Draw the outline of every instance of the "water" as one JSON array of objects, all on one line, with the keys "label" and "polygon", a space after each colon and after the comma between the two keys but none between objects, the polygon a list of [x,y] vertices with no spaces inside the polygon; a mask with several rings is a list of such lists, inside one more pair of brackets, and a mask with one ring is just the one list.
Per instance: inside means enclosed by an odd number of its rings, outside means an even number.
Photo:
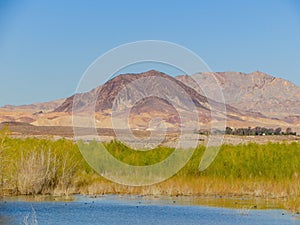
[{"label": "water", "polygon": [[300,224],[300,220],[295,216],[281,209],[268,210],[234,209],[194,205],[188,205],[190,201],[180,201],[172,199],[153,199],[137,197],[111,196],[105,196],[97,198],[92,198],[80,196],[76,196],[74,201],[51,201],[45,200],[38,202],[10,199],[0,202],[0,224],[23,224],[24,218],[28,216],[28,221],[32,221],[36,217],[38,224],[61,224],[65,225],[90,224],[110,224],[108,225],[119,224],[131,225],[138,224],[171,225],[183,224],[188,225],[194,224],[209,225],[224,225],[243,224],[247,225],[266,224],[275,225],[296,224]]}]

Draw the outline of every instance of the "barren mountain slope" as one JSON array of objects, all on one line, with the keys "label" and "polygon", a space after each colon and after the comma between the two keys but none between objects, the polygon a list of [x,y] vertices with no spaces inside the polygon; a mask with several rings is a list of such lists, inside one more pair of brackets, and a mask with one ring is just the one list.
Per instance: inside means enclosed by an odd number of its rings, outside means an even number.
[{"label": "barren mountain slope", "polygon": [[[258,71],[249,74],[236,72],[218,72],[212,73],[208,72],[196,74],[191,76],[181,76],[175,77],[179,80],[203,94],[201,88],[195,83],[195,79],[200,86],[213,87],[209,90],[214,91],[213,86],[208,80],[207,78],[213,74],[215,77],[223,92],[226,103],[239,109],[239,110],[243,110],[255,112],[259,112],[270,117],[285,119],[289,119],[290,116],[296,115],[300,115],[300,87],[284,79],[274,77]],[[289,120],[296,119],[294,117]]]}]

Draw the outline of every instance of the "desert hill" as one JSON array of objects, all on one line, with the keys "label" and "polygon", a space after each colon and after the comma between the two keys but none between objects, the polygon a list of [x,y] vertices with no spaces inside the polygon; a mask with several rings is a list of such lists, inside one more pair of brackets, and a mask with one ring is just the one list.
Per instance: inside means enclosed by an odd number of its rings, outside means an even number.
[{"label": "desert hill", "polygon": [[[211,99],[207,99],[198,84],[205,85],[214,93],[214,86],[209,83],[207,78],[213,74],[206,72],[193,75],[173,77],[155,70],[151,70],[146,72],[137,74],[122,74],[86,93],[79,93],[70,97],[46,103],[41,103],[23,106],[7,106],[0,108],[0,122],[23,122],[37,126],[72,126],[72,113],[74,109],[80,113],[95,111],[95,123],[98,128],[112,128],[111,115],[117,116],[121,120],[117,124],[120,129],[125,126],[124,117],[129,115],[128,120],[131,128],[142,130],[148,129],[153,118],[161,118],[151,125],[151,129],[157,129],[163,121],[167,128],[178,129],[182,124],[184,118],[186,127],[193,127],[195,119],[191,119],[196,112],[198,121],[201,127],[208,129],[212,122],[217,123],[226,118],[227,126],[236,127],[260,126],[269,127],[291,127],[296,131],[300,130],[300,88],[291,82],[259,72],[254,72],[249,74],[234,72],[213,73],[223,92],[226,102],[226,114],[222,109],[223,105]],[[216,117],[211,118],[211,107],[217,110]]]},{"label": "desert hill", "polygon": [[200,93],[202,93],[201,87],[195,83],[195,80],[202,85],[207,86],[211,86],[211,91],[214,91],[212,85],[208,81],[207,77],[214,75],[223,92],[226,103],[240,110],[256,112],[259,112],[269,117],[284,119],[291,117],[290,120],[297,119],[295,116],[300,116],[300,87],[288,81],[281,78],[277,78],[267,74],[257,71],[256,71],[249,74],[237,72],[209,72],[201,73],[190,76],[181,76],[175,77],[179,80],[198,91]]}]

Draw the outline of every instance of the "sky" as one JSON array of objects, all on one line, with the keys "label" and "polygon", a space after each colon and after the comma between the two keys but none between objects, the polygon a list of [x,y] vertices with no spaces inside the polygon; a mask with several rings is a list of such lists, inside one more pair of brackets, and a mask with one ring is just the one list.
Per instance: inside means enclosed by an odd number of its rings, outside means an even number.
[{"label": "sky", "polygon": [[185,47],[199,55],[213,71],[237,71],[249,73],[257,70],[292,81],[300,87],[300,2],[296,0],[262,0],[242,1],[238,0],[182,1],[163,1],[159,0],[147,1],[117,1],[113,0],[107,1],[65,1],[53,0],[29,1],[0,0],[0,106],[7,104],[17,105],[48,101],[69,96],[73,94],[84,72],[94,60],[111,49],[126,43],[144,40],[160,40],[172,42]]}]

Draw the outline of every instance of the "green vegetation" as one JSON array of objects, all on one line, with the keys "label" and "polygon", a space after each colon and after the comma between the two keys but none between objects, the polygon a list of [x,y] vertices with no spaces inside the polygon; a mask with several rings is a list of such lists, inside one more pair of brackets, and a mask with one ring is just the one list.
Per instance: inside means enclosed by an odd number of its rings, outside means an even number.
[{"label": "green vegetation", "polygon": [[[171,178],[161,183],[143,187],[131,187],[113,183],[96,174],[84,160],[76,144],[69,140],[62,139],[58,140],[30,138],[22,139],[10,138],[8,130],[4,129],[0,133],[0,195],[14,194],[23,194],[36,195],[41,194],[66,195],[75,193],[88,194],[105,194],[103,193],[154,195],[211,195],[234,196],[246,196],[283,199],[285,207],[300,212],[300,143],[270,143],[262,145],[252,143],[245,145],[223,145],[213,163],[205,170],[201,172],[198,169],[200,161],[205,150],[205,146],[198,146],[191,159],[184,168]],[[112,155],[128,164],[141,166],[154,164],[167,158],[175,149],[160,147],[150,151],[139,151],[133,150],[116,141],[113,141],[104,145]],[[81,143],[87,145],[97,145],[97,142]]]},{"label": "green vegetation", "polygon": [[294,142],[290,144],[281,143],[270,143],[262,145],[251,143],[247,145],[224,145],[222,146],[218,155],[208,169],[200,173],[195,170],[195,167],[198,163],[199,158],[201,158],[203,147],[197,151],[191,161],[191,166],[189,163],[181,173],[188,173],[189,175],[215,177],[230,179],[253,179],[260,180],[258,179],[273,180],[292,179],[296,174],[300,173],[300,145]]},{"label": "green vegetation", "polygon": [[285,132],[279,127],[275,129],[271,128],[260,127],[250,128],[252,127],[244,128],[236,128],[234,129],[230,127],[226,127],[225,134],[232,135],[248,136],[263,135],[297,135],[297,133],[292,131],[292,129],[291,128],[287,128]]},{"label": "green vegetation", "polygon": [[29,138],[25,139],[14,139],[9,137],[7,128],[1,131],[0,138],[0,157],[1,161],[0,176],[0,191],[4,194],[10,193],[11,194],[48,194],[63,192],[59,194],[67,194],[68,189],[73,186],[74,178],[78,175],[79,169],[90,170],[89,166],[83,160],[77,147],[72,141],[62,139],[57,141],[46,139]]},{"label": "green vegetation", "polygon": [[114,141],[105,145],[106,148],[109,153],[121,161],[131,165],[140,166],[152,165],[161,161],[167,158],[173,151],[173,149],[166,147],[161,146],[161,147],[154,149],[150,151],[146,151],[140,150],[142,151],[134,150],[132,149],[119,142]]}]

